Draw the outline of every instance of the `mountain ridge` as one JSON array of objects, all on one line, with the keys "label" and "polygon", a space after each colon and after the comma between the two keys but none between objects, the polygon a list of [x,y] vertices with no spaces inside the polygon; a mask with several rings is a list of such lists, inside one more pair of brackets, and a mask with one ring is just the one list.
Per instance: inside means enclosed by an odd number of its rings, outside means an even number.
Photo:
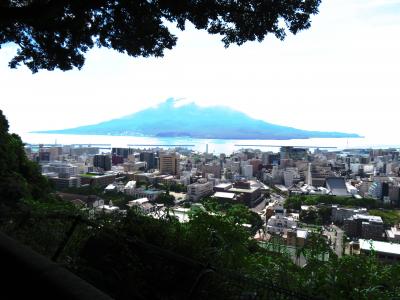
[{"label": "mountain ridge", "polygon": [[83,134],[88,135],[115,135],[161,137],[182,137],[206,139],[275,139],[279,140],[317,138],[346,138],[361,137],[356,133],[327,132],[303,130],[275,124],[252,118],[244,113],[222,106],[215,106],[201,107],[192,102],[187,104],[176,106],[177,101],[171,98],[155,107],[151,107],[123,117],[102,122],[95,124],[60,130],[36,131],[35,133]]}]

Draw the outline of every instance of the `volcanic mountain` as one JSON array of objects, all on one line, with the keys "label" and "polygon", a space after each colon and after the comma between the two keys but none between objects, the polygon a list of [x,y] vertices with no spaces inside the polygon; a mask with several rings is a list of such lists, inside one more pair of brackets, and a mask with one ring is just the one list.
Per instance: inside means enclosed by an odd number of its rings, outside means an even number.
[{"label": "volcanic mountain", "polygon": [[304,130],[273,124],[260,120],[254,119],[243,113],[226,107],[220,106],[201,107],[193,103],[178,105],[175,99],[169,99],[155,107],[152,107],[121,118],[111,120],[92,125],[60,130],[40,131],[39,133],[77,134],[88,135],[113,135],[136,136],[165,137],[182,137],[206,139],[273,139],[277,140],[290,139],[324,138],[346,138],[361,137],[357,134],[351,133],[312,131]]}]

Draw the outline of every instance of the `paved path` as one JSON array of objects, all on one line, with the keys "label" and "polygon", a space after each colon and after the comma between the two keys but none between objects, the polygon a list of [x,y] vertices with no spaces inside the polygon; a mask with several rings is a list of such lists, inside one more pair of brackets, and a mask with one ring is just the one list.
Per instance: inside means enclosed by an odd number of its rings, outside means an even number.
[{"label": "paved path", "polygon": [[326,234],[331,241],[331,247],[334,252],[340,257],[343,255],[343,241],[344,231],[338,227],[334,225],[330,225],[332,226],[328,226],[329,230],[324,230],[324,234]]}]

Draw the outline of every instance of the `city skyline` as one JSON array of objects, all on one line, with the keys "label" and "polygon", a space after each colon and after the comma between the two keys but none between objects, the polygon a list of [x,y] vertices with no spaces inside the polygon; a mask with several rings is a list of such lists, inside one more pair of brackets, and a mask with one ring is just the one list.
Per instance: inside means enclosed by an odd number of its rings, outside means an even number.
[{"label": "city skyline", "polygon": [[[84,1],[17,0],[0,2],[0,244],[5,276],[3,298],[108,299],[398,299],[400,291],[400,139],[398,134],[400,55],[400,0],[130,1]],[[14,288],[20,281],[25,288]]]},{"label": "city skyline", "polygon": [[1,49],[0,66],[3,93],[1,108],[9,119],[12,131],[18,133],[35,130],[56,129],[92,124],[123,116],[160,103],[169,97],[180,98],[205,106],[217,104],[232,107],[258,119],[273,123],[309,130],[356,132],[366,136],[393,136],[391,128],[397,125],[398,98],[399,88],[396,81],[400,71],[399,43],[394,37],[400,32],[400,1],[346,1],[322,2],[319,15],[313,16],[311,28],[293,36],[289,35],[283,43],[271,36],[261,43],[253,42],[224,49],[219,37],[195,30],[190,25],[185,32],[176,31],[179,38],[177,46],[162,58],[133,58],[108,50],[93,50],[88,53],[86,64],[81,71],[41,71],[33,76],[25,67],[15,70],[8,69],[7,64],[15,50],[11,45]]}]

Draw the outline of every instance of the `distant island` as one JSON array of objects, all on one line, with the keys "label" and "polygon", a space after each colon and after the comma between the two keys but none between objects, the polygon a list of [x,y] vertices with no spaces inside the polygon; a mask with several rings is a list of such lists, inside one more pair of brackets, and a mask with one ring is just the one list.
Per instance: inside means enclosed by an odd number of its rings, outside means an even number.
[{"label": "distant island", "polygon": [[97,124],[59,130],[37,131],[35,133],[79,134],[86,135],[142,136],[157,137],[179,137],[205,139],[250,139],[254,140],[259,139],[279,140],[296,139],[321,138],[352,138],[361,137],[357,134],[351,133],[310,131],[272,124],[261,120],[254,119],[243,113],[229,108],[220,106],[202,107],[192,103],[176,106],[176,100],[172,99],[168,99],[156,107],[149,108],[124,117],[103,122]]}]

